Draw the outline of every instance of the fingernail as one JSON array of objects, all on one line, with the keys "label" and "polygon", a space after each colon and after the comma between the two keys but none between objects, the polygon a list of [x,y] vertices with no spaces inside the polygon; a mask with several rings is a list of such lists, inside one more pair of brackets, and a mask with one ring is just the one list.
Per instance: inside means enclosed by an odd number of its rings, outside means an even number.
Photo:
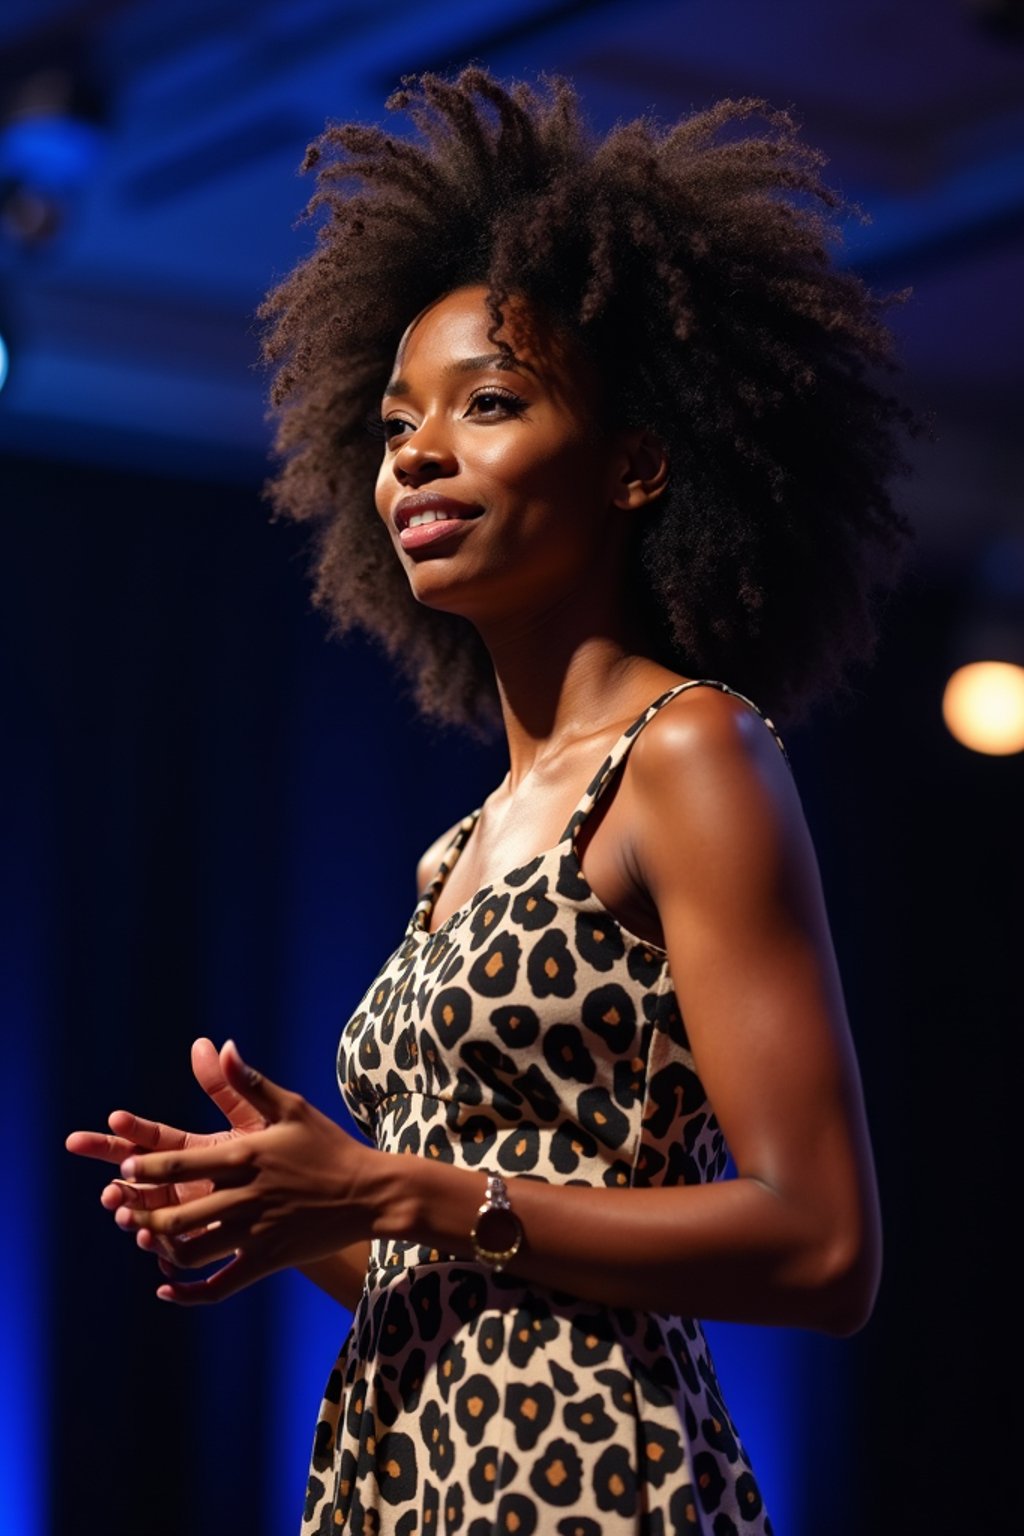
[{"label": "fingernail", "polygon": [[122,1206],[117,1209],[114,1218],[117,1225],[123,1229],[129,1228],[133,1225],[134,1219],[133,1213],[129,1208]]},{"label": "fingernail", "polygon": [[130,1157],[121,1164],[120,1170],[121,1176],[127,1180],[133,1180],[136,1172],[136,1158]]}]

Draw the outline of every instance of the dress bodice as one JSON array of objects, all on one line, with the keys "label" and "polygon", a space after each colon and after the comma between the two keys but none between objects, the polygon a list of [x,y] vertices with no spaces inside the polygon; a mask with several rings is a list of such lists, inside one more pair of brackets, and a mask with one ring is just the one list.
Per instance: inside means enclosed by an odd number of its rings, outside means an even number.
[{"label": "dress bodice", "polygon": [[472,833],[479,811],[462,821],[435,877],[414,910],[404,937],[361,1002],[342,1035],[338,1063],[341,1091],[357,1124],[380,1148],[569,1184],[648,1185],[705,1182],[718,1176],[727,1162],[723,1138],[694,1065],[664,950],[632,934],[604,906],[586,881],[577,852],[578,830],[621,767],[643,727],[669,701],[692,686],[726,686],[696,679],[665,692],[625,731],[591,778],[558,843],[481,889],[431,934],[428,923],[439,893]]}]

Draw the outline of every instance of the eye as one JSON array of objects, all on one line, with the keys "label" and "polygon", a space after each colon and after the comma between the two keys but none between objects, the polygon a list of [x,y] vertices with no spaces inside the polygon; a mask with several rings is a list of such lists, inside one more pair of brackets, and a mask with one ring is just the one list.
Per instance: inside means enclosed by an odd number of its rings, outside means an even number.
[{"label": "eye", "polygon": [[406,429],[413,430],[412,424],[399,417],[382,418],[381,424],[383,437],[389,441],[399,435]]},{"label": "eye", "polygon": [[[484,420],[503,420],[520,415],[527,409],[528,403],[513,391],[493,386],[479,389],[470,397],[465,414]],[[366,419],[367,432],[391,445],[408,432],[416,431],[415,424],[398,416],[380,416],[373,412]]]},{"label": "eye", "polygon": [[470,399],[467,409],[467,414],[473,414],[479,417],[498,419],[520,415],[527,407],[527,402],[512,391],[491,386],[477,391]]},{"label": "eye", "polygon": [[372,437],[388,442],[400,435],[403,429],[413,430],[412,424],[399,417],[382,417],[372,412],[366,419],[366,429]]}]

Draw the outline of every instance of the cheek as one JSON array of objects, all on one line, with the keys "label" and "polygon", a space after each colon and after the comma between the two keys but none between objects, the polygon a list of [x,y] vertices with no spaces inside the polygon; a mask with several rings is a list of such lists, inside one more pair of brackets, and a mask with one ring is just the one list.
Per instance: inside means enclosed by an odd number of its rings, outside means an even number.
[{"label": "cheek", "polygon": [[496,485],[543,500],[546,493],[564,495],[566,486],[576,487],[577,493],[583,493],[595,483],[595,455],[593,446],[576,437],[567,438],[562,434],[548,436],[527,431],[513,434],[486,444],[474,443],[472,456],[480,473],[491,478]]},{"label": "cheek", "polygon": [[601,509],[606,499],[604,492],[604,479],[593,445],[577,442],[567,444],[562,442],[535,457],[524,469],[521,485],[531,499],[543,504],[555,505],[565,514],[577,511],[590,515]]}]

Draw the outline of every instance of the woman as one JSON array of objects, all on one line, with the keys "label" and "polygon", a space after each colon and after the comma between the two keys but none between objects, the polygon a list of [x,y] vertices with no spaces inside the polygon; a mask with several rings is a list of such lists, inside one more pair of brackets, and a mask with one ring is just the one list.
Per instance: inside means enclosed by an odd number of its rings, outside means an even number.
[{"label": "woman", "polygon": [[[419,143],[354,125],[331,128],[309,154],[328,216],[316,249],[266,302],[284,466],[271,489],[278,510],[318,524],[317,596],[342,628],[358,624],[384,641],[428,714],[476,728],[500,717],[511,763],[503,784],[424,855],[411,925],[344,1031],[338,1059],[340,1086],[365,1143],[244,1065],[235,1046],[196,1042],[193,1069],[233,1129],[197,1137],[117,1111],[109,1135],[75,1132],[70,1149],[123,1164],[102,1199],[169,1277],[157,1294],[183,1306],[219,1300],[284,1265],[297,1265],[356,1313],[317,1424],[303,1530],[596,1533],[771,1530],[695,1317],[794,1325],[847,1335],[869,1317],[879,1276],[879,1217],[861,1094],[812,847],[781,741],[759,705],[791,715],[871,644],[869,593],[907,533],[885,490],[906,416],[870,377],[890,357],[878,299],[826,260],[828,193],[789,119],[752,102],[723,103],[664,132],[641,121],[592,143],[564,83],[541,95],[470,69],[452,83],[425,76],[390,103],[412,111]],[[362,424],[372,408],[384,446],[368,443]],[[204,1280],[178,1272],[221,1263]]]}]

